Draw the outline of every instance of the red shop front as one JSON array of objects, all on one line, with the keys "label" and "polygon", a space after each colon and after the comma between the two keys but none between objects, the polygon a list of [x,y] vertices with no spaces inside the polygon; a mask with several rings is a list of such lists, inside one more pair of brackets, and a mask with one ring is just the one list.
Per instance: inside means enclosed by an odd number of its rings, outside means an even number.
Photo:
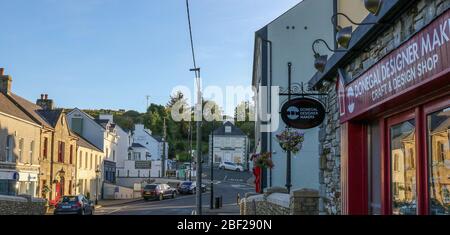
[{"label": "red shop front", "polygon": [[417,214],[421,215],[434,214],[450,214],[450,37],[450,12],[447,11],[426,27],[374,65],[362,75],[346,85],[342,72],[340,72],[338,85],[341,122],[341,166],[342,214],[371,214],[400,215]]}]

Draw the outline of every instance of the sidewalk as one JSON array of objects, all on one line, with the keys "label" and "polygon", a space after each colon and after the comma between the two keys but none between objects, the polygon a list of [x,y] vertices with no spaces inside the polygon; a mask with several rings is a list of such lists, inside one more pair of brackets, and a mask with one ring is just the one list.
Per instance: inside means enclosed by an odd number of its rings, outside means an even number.
[{"label": "sidewalk", "polygon": [[219,209],[210,209],[210,207],[203,207],[203,215],[240,215],[240,210],[239,206],[235,203],[231,204],[227,204],[223,205],[223,207]]}]

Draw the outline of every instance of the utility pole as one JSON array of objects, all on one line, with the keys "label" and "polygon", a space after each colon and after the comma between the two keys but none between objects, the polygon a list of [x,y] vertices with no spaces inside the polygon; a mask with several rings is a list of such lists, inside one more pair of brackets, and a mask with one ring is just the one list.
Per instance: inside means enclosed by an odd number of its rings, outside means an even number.
[{"label": "utility pole", "polygon": [[[192,134],[191,121],[190,119],[189,124],[189,149],[190,147],[189,154],[190,165],[189,176],[189,181],[192,181],[192,175],[191,177],[192,173]],[[189,118],[191,119],[191,117]]]},{"label": "utility pole", "polygon": [[194,68],[189,71],[196,71],[197,94],[196,121],[196,131],[197,129],[196,137],[197,135],[196,144],[196,162],[197,160],[196,168],[197,172],[196,173],[196,186],[197,184],[196,193],[197,211],[197,215],[202,215],[202,198],[201,196],[202,192],[201,188],[202,184],[202,168],[201,145],[201,131],[202,109],[202,102],[201,85],[200,68]]},{"label": "utility pole", "polygon": [[215,207],[213,206],[214,200],[214,178],[213,174],[214,160],[214,138],[215,124],[215,120],[214,118],[212,125],[213,123],[213,126],[211,134],[211,148],[210,171],[210,188],[211,192],[210,199],[210,209],[212,209]]},{"label": "utility pole", "polygon": [[165,176],[166,159],[166,140],[167,136],[166,125],[166,118],[164,118],[163,128],[164,132],[162,141],[163,143],[163,147],[162,164],[162,170],[161,168],[162,174],[162,178],[166,177]]},{"label": "utility pole", "polygon": [[149,101],[150,97],[148,94],[146,97],[147,102],[146,109],[146,113],[148,111],[149,105]]}]

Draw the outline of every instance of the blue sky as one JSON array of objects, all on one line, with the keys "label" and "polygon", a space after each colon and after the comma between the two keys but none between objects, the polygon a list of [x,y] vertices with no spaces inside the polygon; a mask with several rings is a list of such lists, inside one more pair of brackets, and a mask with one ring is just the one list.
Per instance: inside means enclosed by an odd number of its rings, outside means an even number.
[{"label": "blue sky", "polygon": [[[120,109],[144,111],[146,104],[145,96],[149,94],[151,103],[165,104],[173,87],[181,85],[193,87],[193,73],[188,70],[192,67],[185,4],[183,0],[0,0],[0,64],[13,78],[13,92],[33,101],[42,93],[48,93],[50,98],[54,99],[58,107],[101,108]],[[224,87],[228,85],[240,85],[247,86],[251,84],[254,32],[299,2],[299,0],[190,0],[191,13],[198,65],[202,68],[203,86],[214,85]]]}]

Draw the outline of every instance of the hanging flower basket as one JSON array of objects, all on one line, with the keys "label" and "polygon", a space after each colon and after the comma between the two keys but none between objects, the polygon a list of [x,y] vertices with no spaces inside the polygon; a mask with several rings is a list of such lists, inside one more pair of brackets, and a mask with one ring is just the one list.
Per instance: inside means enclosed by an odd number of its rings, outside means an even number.
[{"label": "hanging flower basket", "polygon": [[267,152],[266,153],[254,154],[253,155],[251,158],[256,166],[262,168],[268,168],[272,169],[274,166],[272,159],[272,154]]},{"label": "hanging flower basket", "polygon": [[279,143],[281,148],[285,151],[291,151],[292,154],[297,154],[302,148],[304,140],[304,133],[299,132],[294,130],[287,129],[280,133],[280,134],[276,135],[276,138]]}]

